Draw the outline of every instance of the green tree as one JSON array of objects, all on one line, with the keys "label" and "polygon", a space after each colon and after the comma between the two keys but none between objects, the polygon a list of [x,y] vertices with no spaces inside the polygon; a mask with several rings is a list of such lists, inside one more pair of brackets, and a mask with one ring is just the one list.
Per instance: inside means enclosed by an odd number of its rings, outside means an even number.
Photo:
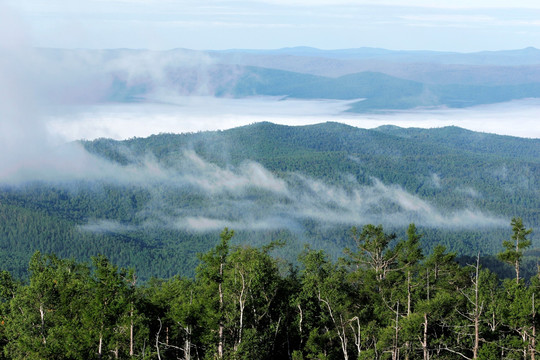
[{"label": "green tree", "polygon": [[144,292],[146,297],[153,306],[146,315],[157,321],[154,337],[157,347],[155,352],[166,358],[182,358],[186,360],[193,359],[193,353],[203,357],[204,353],[202,344],[203,338],[209,334],[208,328],[204,314],[205,301],[206,299],[199,284],[192,279],[175,276],[168,280],[153,279],[145,287]]},{"label": "green tree", "polygon": [[526,229],[523,224],[522,219],[514,217],[511,222],[513,233],[511,240],[507,240],[503,241],[504,251],[498,254],[500,260],[514,266],[516,277],[516,282],[519,282],[520,276],[520,263],[524,250],[528,248],[531,244],[530,240],[526,238],[532,231],[532,229]]},{"label": "green tree", "polygon": [[358,232],[357,228],[353,227],[352,231],[356,246],[356,250],[352,251],[346,248],[346,252],[358,266],[367,266],[374,271],[378,281],[382,281],[386,277],[387,273],[391,270],[396,260],[398,253],[389,248],[389,243],[396,238],[396,234],[386,234],[383,229],[382,225],[376,226],[369,224],[363,227],[361,232]]},{"label": "green tree", "polygon": [[90,358],[91,339],[87,336],[89,329],[82,320],[88,300],[89,288],[89,267],[76,263],[71,260],[62,260],[53,255],[43,255],[38,252],[33,255],[29,265],[30,281],[28,285],[19,287],[10,303],[11,307],[9,315],[6,321],[6,332],[10,341],[6,347],[6,353],[13,359],[65,359]]},{"label": "green tree", "polygon": [[246,246],[235,248],[230,254],[228,261],[228,271],[224,279],[226,306],[227,329],[231,340],[231,345],[236,357],[246,359],[271,357],[272,352],[276,350],[275,342],[280,331],[284,328],[281,323],[283,316],[282,311],[284,302],[281,296],[282,281],[276,261],[267,253],[273,246],[268,246],[262,249]]},{"label": "green tree", "polygon": [[225,273],[227,270],[227,263],[230,250],[230,242],[235,232],[226,228],[220,233],[220,240],[219,244],[208,252],[200,256],[201,263],[197,268],[197,280],[202,284],[202,290],[208,301],[206,303],[206,315],[208,318],[208,324],[212,329],[217,328],[217,339],[213,340],[207,347],[215,349],[215,356],[219,359],[223,358],[226,350],[225,347],[225,313],[224,290],[223,286]]},{"label": "green tree", "polygon": [[4,355],[4,350],[10,339],[7,332],[6,326],[9,321],[10,317],[10,303],[15,296],[17,292],[19,285],[12,277],[8,271],[0,271],[0,359],[7,359]]},{"label": "green tree", "polygon": [[456,309],[454,318],[451,319],[456,338],[460,338],[460,342],[452,338],[452,350],[464,357],[472,359],[478,359],[493,351],[493,345],[499,345],[492,335],[497,331],[501,331],[500,324],[501,315],[499,306],[495,301],[501,301],[500,291],[496,277],[488,270],[480,268],[480,257],[478,253],[475,263],[462,268],[463,274],[469,279],[469,283],[458,287],[459,297],[460,301],[456,301]]},{"label": "green tree", "polygon": [[504,347],[508,358],[513,359],[528,359],[527,354],[529,350],[533,326],[531,314],[535,312],[532,306],[533,301],[533,292],[522,282],[518,282],[506,280],[503,285],[505,296],[504,300],[505,309],[503,316],[503,324],[506,331],[506,336],[502,339],[501,343]]},{"label": "green tree", "polygon": [[455,260],[456,254],[447,252],[445,246],[437,245],[431,254],[424,261],[420,270],[420,278],[425,285],[421,287],[420,297],[415,309],[416,314],[412,323],[408,325],[409,329],[414,329],[423,355],[424,360],[431,358],[435,349],[444,349],[451,353],[455,333],[451,330],[454,322],[457,306],[463,302],[463,298],[460,293],[460,289],[466,288],[469,284],[467,278]]},{"label": "green tree", "polygon": [[393,251],[397,254],[396,262],[393,266],[393,268],[383,283],[383,290],[382,292],[383,300],[392,314],[392,322],[385,331],[388,351],[392,354],[393,359],[401,358],[401,354],[403,354],[403,358],[408,359],[412,353],[412,342],[416,340],[414,334],[406,331],[402,331],[404,327],[403,321],[412,316],[414,310],[415,304],[419,299],[415,294],[423,284],[419,275],[420,263],[423,257],[420,241],[421,237],[417,232],[415,224],[410,224],[407,230],[407,238],[399,241]]},{"label": "green tree", "polygon": [[[307,249],[300,255],[300,260],[304,268],[301,273],[301,291],[299,295],[298,303],[302,314],[304,325],[310,331],[306,344],[306,358],[318,358],[325,353],[330,359],[337,355],[332,353],[340,350],[342,358],[346,360],[350,358],[351,344],[356,343],[358,352],[355,358],[360,355],[360,339],[359,318],[354,313],[355,308],[353,305],[356,295],[349,281],[345,267],[332,263],[324,252]],[[317,346],[312,342],[317,338],[321,340],[326,339],[327,347],[323,342]],[[339,344],[338,350],[333,346],[327,346],[333,343]]]},{"label": "green tree", "polygon": [[129,289],[128,285],[125,280],[127,275],[127,271],[119,268],[108,260],[105,256],[100,255],[93,258],[94,272],[92,286],[92,296],[85,315],[85,320],[90,328],[93,329],[91,333],[94,339],[96,348],[95,351],[100,359],[112,352],[116,358],[119,356],[120,347],[126,334],[126,328],[121,325],[121,319],[126,316],[130,309],[128,297]]}]

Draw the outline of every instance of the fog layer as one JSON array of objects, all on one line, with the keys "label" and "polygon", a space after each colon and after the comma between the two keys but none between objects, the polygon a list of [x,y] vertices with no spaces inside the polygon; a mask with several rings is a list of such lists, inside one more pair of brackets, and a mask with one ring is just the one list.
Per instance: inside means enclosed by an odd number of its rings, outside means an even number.
[{"label": "fog layer", "polygon": [[307,125],[330,121],[343,123],[362,128],[372,128],[389,124],[404,127],[434,128],[453,125],[475,131],[531,138],[540,138],[540,124],[537,120],[537,115],[540,109],[540,100],[533,99],[461,109],[420,109],[411,111],[389,112],[377,114],[352,114],[345,112],[350,101],[326,100],[299,100],[261,97],[242,99],[234,99],[207,97],[168,97],[159,102],[128,104],[109,104],[86,106],[57,107],[47,118],[47,126],[50,132],[60,136],[67,140],[104,138],[125,139],[133,137],[143,137],[159,133],[177,133],[227,129],[263,121],[286,125]]}]

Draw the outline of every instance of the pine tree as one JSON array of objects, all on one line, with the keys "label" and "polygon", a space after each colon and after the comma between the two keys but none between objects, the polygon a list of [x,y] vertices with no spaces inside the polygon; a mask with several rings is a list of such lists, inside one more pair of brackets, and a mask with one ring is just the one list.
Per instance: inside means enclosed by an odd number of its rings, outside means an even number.
[{"label": "pine tree", "polygon": [[516,283],[519,283],[520,277],[520,263],[524,250],[528,248],[531,244],[531,241],[526,238],[532,231],[532,229],[525,229],[521,218],[517,218],[513,217],[511,224],[513,231],[512,240],[507,240],[503,241],[504,251],[498,254],[498,258],[502,261],[514,266],[516,277]]}]

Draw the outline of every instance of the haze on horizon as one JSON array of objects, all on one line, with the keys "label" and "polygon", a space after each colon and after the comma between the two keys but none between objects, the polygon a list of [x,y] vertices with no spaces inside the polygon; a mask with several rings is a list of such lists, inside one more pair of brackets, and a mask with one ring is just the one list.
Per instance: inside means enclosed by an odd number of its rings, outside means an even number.
[{"label": "haze on horizon", "polygon": [[91,140],[99,138],[109,138],[117,140],[123,140],[135,137],[144,137],[161,133],[180,133],[204,131],[225,130],[258,122],[271,122],[277,124],[297,126],[309,125],[327,122],[338,122],[361,128],[368,129],[390,124],[405,128],[411,127],[430,128],[449,126],[457,126],[475,131],[529,138],[540,138],[540,128],[538,124],[538,115],[540,107],[540,99],[531,99],[500,104],[484,105],[466,109],[425,109],[391,112],[380,114],[357,114],[343,113],[350,101],[281,99],[260,97],[244,99],[233,99],[206,97],[178,97],[174,101],[137,104],[105,104],[89,106],[74,106],[53,111],[47,118],[47,129],[67,142],[82,139]]},{"label": "haze on horizon", "polygon": [[[226,49],[273,49],[286,47],[307,46],[324,49],[372,47],[400,50],[426,50],[468,52],[540,47],[540,3],[533,0],[516,0],[511,2],[503,0],[444,0],[435,2],[427,0],[398,1],[394,0],[377,1],[373,0],[250,0],[234,1],[212,0],[199,1],[183,0],[176,1],[166,0],[1,0],[0,5],[1,12],[23,24],[23,33],[32,46],[54,48],[123,48],[165,50],[179,48],[215,50]],[[21,37],[13,31],[10,36]]]},{"label": "haze on horizon", "polygon": [[[281,0],[230,1],[112,0],[83,0],[75,2],[64,0],[0,0],[0,183],[17,184],[34,180],[58,182],[113,178],[120,183],[178,178],[180,174],[169,175],[149,160],[142,168],[123,168],[88,153],[77,143],[64,143],[79,139],[143,137],[159,133],[225,129],[262,121],[288,125],[303,125],[332,121],[367,128],[390,124],[406,127],[436,127],[454,125],[478,131],[509,135],[540,138],[540,125],[537,120],[540,99],[527,99],[462,109],[430,108],[372,114],[354,114],[345,112],[355,99],[286,98],[278,96],[219,97],[212,85],[212,68],[216,60],[204,52],[69,51],[61,53],[57,62],[52,49],[96,49],[119,48],[164,50],[176,48],[199,49],[268,49],[301,46],[329,49],[367,47],[468,52],[473,51],[540,47],[540,5],[529,1],[516,1],[510,8],[502,1],[478,1],[473,8],[461,0],[434,5],[424,0],[414,0],[407,6],[389,0],[381,2],[341,0],[289,1]],[[472,219],[495,227],[508,221],[465,208],[450,214],[450,220],[430,204],[402,190],[399,185],[375,182],[368,186],[353,185],[359,200],[348,207],[361,214],[370,212],[360,204],[366,199],[401,198],[425,224],[450,223],[453,218],[462,228]],[[249,187],[256,173],[275,184],[275,180],[257,163],[233,172],[202,161],[188,152],[185,169],[193,171],[198,163],[202,170],[188,175],[198,184],[205,178],[221,179],[223,174]],[[329,202],[322,194],[346,194],[340,187],[325,187],[304,176],[302,182],[313,185],[315,197],[300,197],[285,188],[284,192],[295,211],[307,217],[324,218],[331,212],[313,212]],[[137,87],[139,79],[151,79],[148,83],[159,85],[140,102],[102,101],[104,91],[116,84],[109,74],[121,74],[120,85]],[[175,61],[195,69],[195,86],[189,91],[171,91],[168,66]],[[181,218],[180,227],[216,229],[225,224],[218,215],[211,219],[201,215]],[[256,226],[276,226],[284,217],[257,218]],[[110,228],[118,225],[107,220],[88,223],[87,229]],[[240,203],[234,199],[224,213],[240,207]],[[348,214],[338,211],[334,217],[338,223]],[[53,54],[52,61],[42,54],[48,51]],[[181,74],[174,85],[183,86]],[[475,194],[475,188],[462,190]],[[233,72],[220,74],[239,76]]]},{"label": "haze on horizon", "polygon": [[[212,97],[179,98],[174,101],[158,97],[144,104],[100,105],[91,102],[72,104],[64,99],[84,94],[85,89],[76,88],[79,82],[93,76],[74,71],[69,67],[51,68],[34,54],[34,48],[105,48],[164,49],[180,48],[203,49],[268,49],[299,46],[309,46],[326,49],[367,47],[468,52],[472,51],[540,47],[540,5],[532,1],[477,1],[472,5],[465,1],[441,1],[436,4],[425,0],[415,0],[404,6],[399,1],[339,0],[294,1],[264,0],[234,2],[213,0],[203,2],[159,0],[85,0],[74,2],[63,0],[2,0],[0,4],[0,80],[2,98],[0,105],[5,152],[21,151],[21,147],[12,144],[29,142],[40,148],[53,140],[60,141],[107,136],[119,139],[161,132],[181,132],[222,129],[263,121],[292,125],[302,125],[327,121],[336,121],[367,128],[388,124],[401,126],[434,127],[455,125],[474,130],[525,137],[540,137],[540,126],[536,124],[537,102],[532,100],[460,110],[419,110],[379,115],[357,115],[343,114],[348,102],[262,99],[216,99]],[[130,71],[138,71],[139,63],[124,63]],[[63,100],[51,99],[51,90]],[[507,125],[507,119],[512,119],[512,127]]]}]

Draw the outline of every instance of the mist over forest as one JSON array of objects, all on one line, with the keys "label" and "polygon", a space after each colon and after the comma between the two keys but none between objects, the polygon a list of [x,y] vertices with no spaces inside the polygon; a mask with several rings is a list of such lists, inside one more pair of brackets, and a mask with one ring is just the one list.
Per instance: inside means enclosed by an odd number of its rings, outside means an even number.
[{"label": "mist over forest", "polygon": [[[34,250],[79,258],[101,253],[124,266],[135,265],[142,279],[152,276],[168,277],[179,273],[190,276],[197,261],[196,254],[212,246],[216,233],[226,227],[237,230],[236,243],[254,245],[282,239],[287,244],[278,253],[292,263],[305,244],[324,249],[336,258],[352,241],[350,228],[367,224],[380,224],[390,231],[401,232],[412,222],[423,232],[422,246],[427,251],[441,244],[462,255],[492,255],[499,251],[503,240],[509,236],[509,219],[519,214],[529,226],[538,227],[538,198],[539,140],[478,133],[454,127],[427,130],[387,126],[369,130],[333,123],[294,127],[267,123],[259,123],[223,131],[157,135],[120,141],[101,139],[72,143],[57,149],[60,164],[51,166],[46,162],[31,168],[14,168],[4,172],[1,197],[2,227],[6,246],[0,255],[10,271],[23,275],[29,254]],[[537,243],[537,234],[532,234],[533,245]]]},{"label": "mist over forest", "polygon": [[0,360],[46,359],[323,360],[536,359],[540,353],[540,124],[540,3],[529,0],[428,1],[317,0],[183,1],[116,0],[0,0]]},{"label": "mist over forest", "polygon": [[[471,54],[395,51],[366,48],[328,52],[311,48],[290,48],[272,51],[198,51],[183,49],[165,51],[32,49],[20,43],[2,61],[2,80],[14,90],[5,93],[0,104],[3,121],[0,173],[4,246],[0,254],[8,270],[23,276],[28,259],[34,250],[83,259],[101,252],[123,266],[136,266],[142,277],[193,274],[197,253],[211,248],[215,234],[225,227],[236,229],[238,243],[262,244],[280,238],[288,243],[280,253],[293,263],[306,242],[327,251],[336,258],[351,241],[350,227],[373,223],[398,232],[413,222],[426,234],[422,245],[428,252],[440,243],[463,255],[495,255],[507,234],[511,217],[521,216],[528,226],[538,227],[540,146],[538,141],[536,68],[540,52],[535,49]],[[475,132],[450,125],[456,124],[483,132]],[[528,138],[506,136],[515,133]]]}]

